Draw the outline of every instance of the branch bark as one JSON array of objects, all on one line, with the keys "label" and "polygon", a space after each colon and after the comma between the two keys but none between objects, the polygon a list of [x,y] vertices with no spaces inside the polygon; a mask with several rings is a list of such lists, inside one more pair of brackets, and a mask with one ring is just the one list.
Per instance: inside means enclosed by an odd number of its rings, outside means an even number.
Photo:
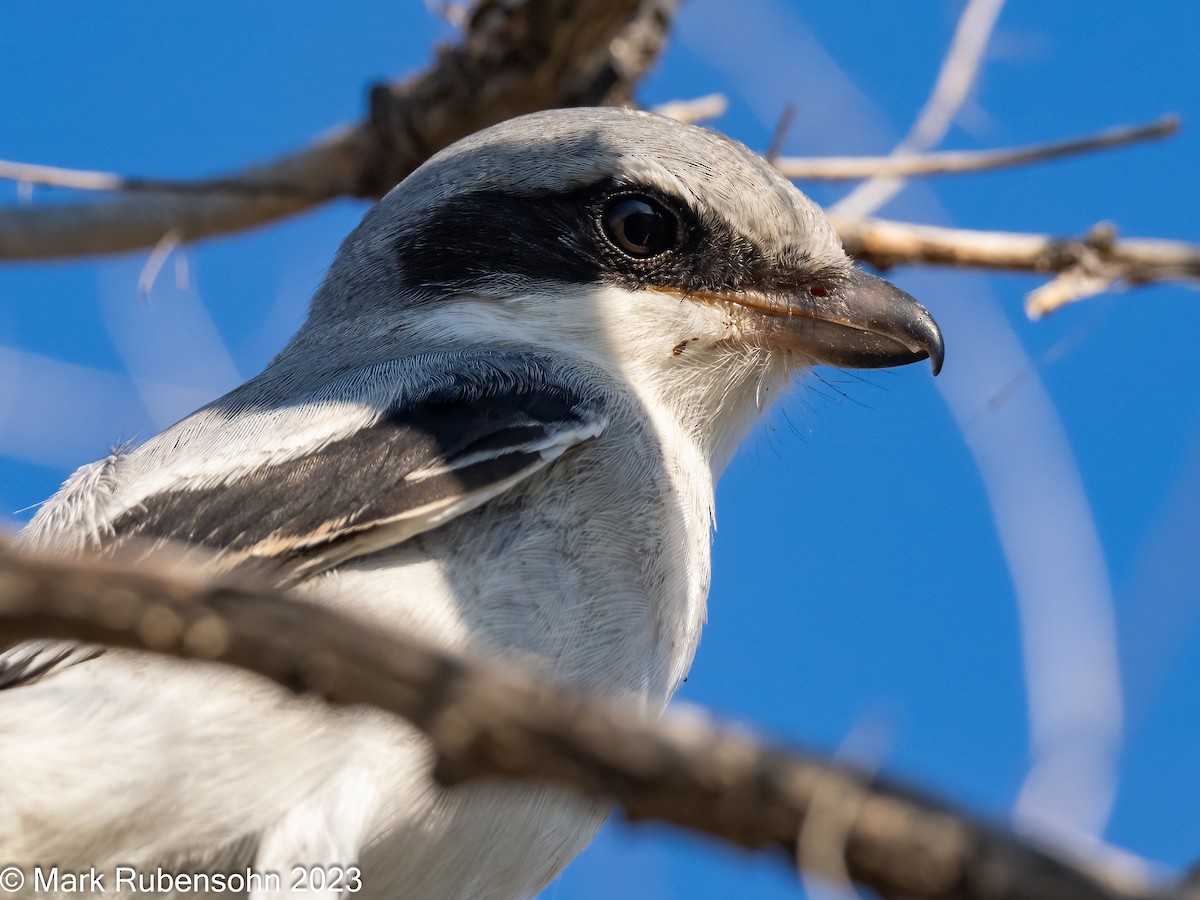
[{"label": "branch bark", "polygon": [[[379,197],[436,151],[476,130],[519,114],[557,106],[627,103],[634,85],[656,61],[666,38],[675,0],[484,0],[474,9],[460,43],[442,50],[427,71],[402,83],[377,87],[372,91],[369,118],[289,155],[226,178],[210,181],[199,190],[153,192],[110,200],[56,206],[7,209],[0,216],[0,259],[41,259],[121,252],[154,246],[171,230],[184,242],[244,230],[297,213],[339,196]],[[293,186],[284,193],[277,186]]]},{"label": "branch bark", "polygon": [[[221,184],[232,179],[215,179],[210,189],[142,193],[111,199],[59,205],[5,209],[0,215],[0,259],[33,260],[116,253],[156,246],[165,234],[175,230],[182,242],[241,231],[294,215],[341,195],[355,194],[364,177],[363,161],[368,155],[370,136],[361,125],[334,134],[295,153],[263,165],[249,168],[235,177],[240,186],[235,190]],[[261,185],[307,185],[306,193],[284,193],[255,187]]]},{"label": "branch bark", "polygon": [[311,691],[336,704],[368,704],[405,718],[428,736],[437,753],[436,776],[447,785],[482,777],[538,778],[618,803],[629,818],[667,821],[744,847],[783,849],[799,866],[813,865],[823,823],[819,803],[835,796],[839,813],[833,846],[850,877],[887,897],[926,898],[1101,900],[1168,897],[1173,895],[1061,858],[920,795],[837,764],[765,744],[739,731],[720,729],[700,716],[669,715],[664,722],[650,722],[616,705],[541,683],[519,672],[455,659],[405,635],[390,635],[270,589],[201,581],[145,564],[136,572],[100,562],[65,562],[0,552],[0,646],[26,639],[47,638],[105,644],[234,665],[263,675],[294,691]]},{"label": "branch bark", "polygon": [[1046,287],[1057,285],[1056,292],[1039,300],[1038,291],[1030,295],[1029,314],[1035,318],[1077,298],[1066,285],[1066,280],[1077,276],[1084,280],[1080,287],[1096,294],[1116,286],[1137,286],[1160,281],[1200,281],[1200,245],[1177,241],[1148,239],[1117,239],[1112,225],[1100,225],[1081,237],[1056,237],[1051,235],[980,231],[833,215],[829,218],[841,237],[847,253],[882,270],[904,264],[918,264],[1055,274],[1059,276]]},{"label": "branch bark", "polygon": [[1013,167],[1171,136],[1179,130],[1179,118],[1169,115],[1143,125],[1113,128],[1077,138],[1018,147],[980,151],[948,151],[920,154],[891,155],[882,157],[830,157],[820,158],[786,157],[773,160],[775,167],[789,179],[830,181],[901,177],[906,178],[953,174],[965,174]]}]

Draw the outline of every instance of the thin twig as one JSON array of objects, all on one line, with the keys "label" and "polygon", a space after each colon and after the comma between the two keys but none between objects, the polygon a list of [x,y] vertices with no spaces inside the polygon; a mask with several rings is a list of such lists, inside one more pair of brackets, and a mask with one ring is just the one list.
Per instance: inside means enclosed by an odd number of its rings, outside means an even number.
[{"label": "thin twig", "polygon": [[[1005,0],[969,0],[958,22],[954,36],[932,91],[908,134],[893,151],[893,155],[899,156],[923,152],[937,145],[943,138],[975,83],[988,43]],[[870,178],[832,207],[831,211],[842,215],[864,217],[878,209],[898,192],[903,184],[902,178]]]},{"label": "thin twig", "polygon": [[275,182],[249,179],[243,176],[214,179],[189,180],[148,178],[121,175],[117,173],[57,167],[0,160],[0,179],[22,183],[86,191],[136,193],[151,192],[185,194],[236,193],[254,196],[268,194],[322,199],[326,193],[310,184]]},{"label": "thin twig", "polygon": [[775,167],[789,179],[834,181],[887,177],[915,177],[970,173],[1007,168],[1167,137],[1177,133],[1181,121],[1174,114],[1142,125],[1112,128],[1081,137],[1018,147],[980,151],[947,151],[913,155],[874,157],[785,157],[774,160]]},{"label": "thin twig", "polygon": [[724,94],[714,93],[687,100],[672,101],[655,106],[652,111],[665,117],[692,124],[719,118],[724,115],[728,107],[728,100]]},{"label": "thin twig", "polygon": [[24,184],[48,185],[85,190],[114,191],[125,190],[131,179],[113,173],[89,171],[7,161],[0,161],[0,179],[14,181]]},{"label": "thin twig", "polygon": [[795,103],[789,101],[784,107],[777,122],[767,149],[764,156],[768,161],[777,166],[789,131],[795,119],[798,109]]},{"label": "thin twig", "polygon": [[856,814],[844,824],[845,869],[851,878],[887,897],[989,900],[1044,897],[1068,900],[1165,897],[1169,894],[1078,862],[1067,862],[1007,832],[992,828],[927,798],[827,761],[773,747],[735,730],[723,730],[695,714],[654,723],[615,704],[571,693],[516,671],[457,659],[404,634],[390,633],[269,589],[205,582],[143,562],[134,571],[99,562],[64,562],[0,552],[0,645],[42,638],[104,644],[229,664],[261,674],[295,691],[310,691],[335,704],[367,704],[402,717],[425,733],[437,754],[435,775],[447,785],[482,777],[536,778],[619,803],[628,817],[668,821],[742,846],[784,849],[791,858],[815,798],[836,794]]}]

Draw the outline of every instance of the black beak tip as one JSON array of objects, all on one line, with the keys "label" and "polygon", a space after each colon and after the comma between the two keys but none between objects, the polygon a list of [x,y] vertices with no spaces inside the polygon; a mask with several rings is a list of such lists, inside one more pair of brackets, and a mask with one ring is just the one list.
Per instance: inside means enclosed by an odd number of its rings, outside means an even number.
[{"label": "black beak tip", "polygon": [[896,308],[900,322],[899,333],[906,334],[905,343],[918,354],[917,359],[929,358],[932,374],[936,377],[942,369],[945,355],[944,340],[939,326],[927,309],[908,294],[889,284],[896,300]]},{"label": "black beak tip", "polygon": [[925,348],[931,364],[932,375],[936,377],[942,369],[944,361],[944,341],[940,330],[931,317],[929,323],[931,327],[928,333],[928,341]]}]

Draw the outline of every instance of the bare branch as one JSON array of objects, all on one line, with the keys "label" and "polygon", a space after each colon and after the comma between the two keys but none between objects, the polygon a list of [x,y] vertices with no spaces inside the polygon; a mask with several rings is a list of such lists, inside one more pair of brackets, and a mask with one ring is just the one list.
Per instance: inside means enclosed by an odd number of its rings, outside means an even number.
[{"label": "bare branch", "polygon": [[847,874],[886,897],[1084,900],[1168,896],[1149,887],[1066,861],[928,799],[836,764],[772,747],[737,731],[719,729],[701,716],[674,714],[661,723],[651,722],[613,704],[566,692],[514,671],[454,659],[408,636],[392,635],[269,589],[205,583],[144,564],[132,572],[101,562],[69,563],[0,552],[0,646],[25,639],[48,638],[100,643],[229,664],[257,672],[293,690],[314,692],[335,704],[368,704],[405,718],[430,738],[438,757],[435,774],[445,783],[496,776],[545,779],[595,797],[615,799],[632,819],[661,819],[747,847],[783,848],[794,860],[799,837],[833,795],[840,809],[854,812],[838,823]]},{"label": "bare branch", "polygon": [[[0,259],[39,259],[119,252],[154,246],[173,229],[183,242],[243,230],[294,214],[338,196],[380,196],[437,150],[483,127],[523,113],[551,107],[627,102],[633,86],[654,62],[664,43],[674,0],[483,0],[472,12],[459,45],[441,51],[433,65],[421,75],[400,84],[381,86],[373,91],[369,121],[344,129],[297,152],[227,178],[199,183],[184,190],[174,184],[143,182],[143,188],[169,188],[112,200],[47,207],[11,208],[0,212]],[[9,169],[20,180],[74,180],[73,187],[128,187],[129,182],[101,173],[82,173],[72,179],[65,170]]]},{"label": "bare branch", "polygon": [[[369,139],[362,126],[337,133],[300,151],[259,167],[249,168],[235,179],[222,179],[215,190],[206,185],[184,192],[150,192],[116,199],[50,206],[9,208],[0,212],[0,259],[40,259],[111,253],[156,246],[166,233],[175,230],[184,241],[244,230],[295,214],[338,196],[358,193]],[[279,185],[307,185],[306,194],[282,193],[276,189]],[[256,191],[255,185],[269,186]]]},{"label": "bare branch", "polygon": [[653,112],[683,122],[692,124],[718,118],[726,113],[728,101],[724,94],[715,93],[688,100],[679,100],[667,102],[654,107]]},{"label": "bare branch", "polygon": [[[1005,0],[968,0],[930,96],[904,140],[894,150],[892,155],[899,156],[922,152],[936,146],[943,138],[976,81],[988,43]],[[893,197],[903,187],[903,178],[873,178],[860,185],[831,208],[833,212],[849,216],[866,217]]]},{"label": "bare branch", "polygon": [[1061,274],[1078,273],[1082,280],[1056,280],[1054,288],[1041,295],[1031,295],[1028,310],[1032,318],[1050,311],[1065,302],[1121,286],[1138,286],[1161,281],[1200,281],[1200,245],[1177,241],[1150,239],[1117,239],[1111,226],[1100,226],[1081,238],[1064,238],[1047,235],[967,230],[872,219],[838,216],[829,217],[849,254],[882,270],[904,264],[917,264]]},{"label": "bare branch", "polygon": [[771,138],[764,156],[767,161],[776,166],[781,155],[785,141],[795,119],[798,109],[794,103],[789,102],[784,107],[776,124]]},{"label": "bare branch", "polygon": [[970,173],[1008,168],[1171,136],[1179,130],[1180,121],[1177,116],[1169,115],[1143,125],[1112,128],[1077,138],[1010,148],[979,151],[952,151],[898,156],[870,157],[789,157],[776,159],[773,164],[784,176],[794,180],[853,180],[880,177],[910,177]]},{"label": "bare branch", "polygon": [[[0,179],[8,180],[30,185],[42,185],[92,191],[117,191],[143,189],[164,189],[178,190],[179,186],[175,184],[163,185],[151,188],[154,182],[124,177],[115,173],[81,170],[16,162],[4,160],[0,162]],[[194,183],[184,182],[189,189]]]},{"label": "bare branch", "polygon": [[1082,268],[1074,268],[1065,271],[1046,284],[1027,294],[1025,306],[1028,317],[1035,320],[1073,302],[1112,291],[1116,286],[1120,279],[1116,274],[1090,274]]},{"label": "bare branch", "polygon": [[147,178],[100,171],[65,168],[0,160],[0,179],[13,181],[30,186],[36,185],[95,192],[206,194],[226,192],[253,195],[276,194],[321,200],[328,193],[327,189],[316,190],[312,184],[252,180],[242,176],[227,178],[187,180]]}]

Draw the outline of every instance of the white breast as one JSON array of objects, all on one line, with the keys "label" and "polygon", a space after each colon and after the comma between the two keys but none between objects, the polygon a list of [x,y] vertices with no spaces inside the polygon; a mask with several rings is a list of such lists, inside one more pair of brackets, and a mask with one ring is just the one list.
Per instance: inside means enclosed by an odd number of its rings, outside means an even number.
[{"label": "white breast", "polygon": [[[399,547],[352,562],[301,587],[307,595],[386,629],[421,635],[442,648],[474,658],[493,657],[585,689],[624,696],[660,709],[688,667],[698,639],[708,578],[709,481],[696,458],[663,457],[655,432],[642,420],[643,441],[600,439],[573,452],[507,496]],[[267,837],[262,852],[285,857],[304,834],[357,835],[367,849],[361,858],[373,894],[510,898],[535,893],[588,843],[608,809],[555,789],[524,785],[469,785],[446,792],[432,785],[428,747],[418,733],[388,716],[362,711],[336,717],[353,749],[348,764]]]}]

